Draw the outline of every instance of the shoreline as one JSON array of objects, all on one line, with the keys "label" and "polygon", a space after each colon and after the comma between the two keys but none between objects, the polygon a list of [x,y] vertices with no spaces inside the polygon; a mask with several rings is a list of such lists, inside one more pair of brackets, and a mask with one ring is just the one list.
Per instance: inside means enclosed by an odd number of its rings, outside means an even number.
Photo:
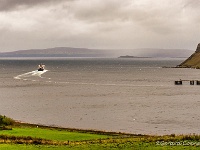
[{"label": "shoreline", "polygon": [[[114,135],[119,136],[117,135],[132,136],[158,136],[156,135],[149,135],[141,134],[137,134],[122,132],[106,131],[102,130],[90,129],[86,129],[74,128],[70,128],[50,125],[51,126],[47,125],[39,124],[29,123],[18,121],[17,120],[13,126],[16,127],[20,127],[24,126],[31,127],[36,127],[44,129],[51,129],[64,130],[72,132],[88,133],[96,134],[109,135]],[[159,136],[161,136],[160,134]]]},{"label": "shoreline", "polygon": [[89,129],[73,128],[63,127],[59,126],[49,125],[39,124],[29,123],[18,121],[17,120],[13,126],[16,127],[35,127],[45,129],[50,129],[63,130],[71,132],[89,133],[93,134],[108,135],[116,136],[120,136],[120,135],[124,137],[152,137],[156,136],[160,137],[165,136],[184,136],[195,135],[200,136],[200,134],[193,133],[185,134],[184,133],[180,134],[171,133],[169,134],[138,134],[123,132],[108,131],[95,129]]}]

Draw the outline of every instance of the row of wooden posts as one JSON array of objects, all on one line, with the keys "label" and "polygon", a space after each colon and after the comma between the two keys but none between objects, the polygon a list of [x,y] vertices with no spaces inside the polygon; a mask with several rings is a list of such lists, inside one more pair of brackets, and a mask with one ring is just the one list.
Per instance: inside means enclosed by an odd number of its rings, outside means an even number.
[{"label": "row of wooden posts", "polygon": [[196,85],[200,85],[200,81],[198,80],[181,80],[173,82],[176,84],[174,85],[182,85],[184,81],[189,81],[190,85],[195,85],[196,82]]}]

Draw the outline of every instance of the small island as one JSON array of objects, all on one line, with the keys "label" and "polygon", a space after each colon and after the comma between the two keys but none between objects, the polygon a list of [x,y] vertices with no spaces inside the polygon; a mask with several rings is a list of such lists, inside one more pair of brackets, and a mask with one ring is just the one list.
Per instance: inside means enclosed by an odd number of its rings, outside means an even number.
[{"label": "small island", "polygon": [[119,58],[151,58],[149,57],[140,57],[134,56],[127,55],[118,57]]}]

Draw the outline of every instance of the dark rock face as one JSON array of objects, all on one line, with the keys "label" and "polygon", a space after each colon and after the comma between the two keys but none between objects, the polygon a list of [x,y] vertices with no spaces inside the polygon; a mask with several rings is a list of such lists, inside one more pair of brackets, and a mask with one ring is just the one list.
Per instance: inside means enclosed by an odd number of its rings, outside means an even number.
[{"label": "dark rock face", "polygon": [[200,52],[200,43],[199,43],[195,52]]}]

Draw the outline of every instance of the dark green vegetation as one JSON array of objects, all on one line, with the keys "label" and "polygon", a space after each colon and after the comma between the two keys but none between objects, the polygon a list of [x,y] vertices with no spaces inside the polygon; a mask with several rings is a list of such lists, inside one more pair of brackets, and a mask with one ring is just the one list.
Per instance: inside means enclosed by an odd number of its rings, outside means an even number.
[{"label": "dark green vegetation", "polygon": [[0,115],[0,130],[10,130],[11,128],[5,126],[13,125],[14,124],[14,120],[8,117]]},{"label": "dark green vegetation", "polygon": [[[157,136],[143,135],[139,135],[120,133],[86,130],[70,129],[55,127],[50,127],[31,124],[19,123],[15,122],[11,119],[11,123],[2,123],[5,127],[13,130],[6,130],[0,129],[0,150],[15,150],[28,149],[33,150],[40,149],[44,150],[48,149],[49,150],[53,149],[57,150],[72,149],[89,149],[96,150],[103,149],[107,150],[108,149],[117,149],[115,150],[122,149],[128,150],[137,149],[195,149],[200,148],[200,135],[175,135]],[[4,118],[1,120],[5,120],[6,116],[0,116]]]},{"label": "dark green vegetation", "polygon": [[187,59],[179,65],[176,67],[185,68],[195,68],[200,69],[200,43],[199,43],[195,52],[196,53],[194,53]]}]

